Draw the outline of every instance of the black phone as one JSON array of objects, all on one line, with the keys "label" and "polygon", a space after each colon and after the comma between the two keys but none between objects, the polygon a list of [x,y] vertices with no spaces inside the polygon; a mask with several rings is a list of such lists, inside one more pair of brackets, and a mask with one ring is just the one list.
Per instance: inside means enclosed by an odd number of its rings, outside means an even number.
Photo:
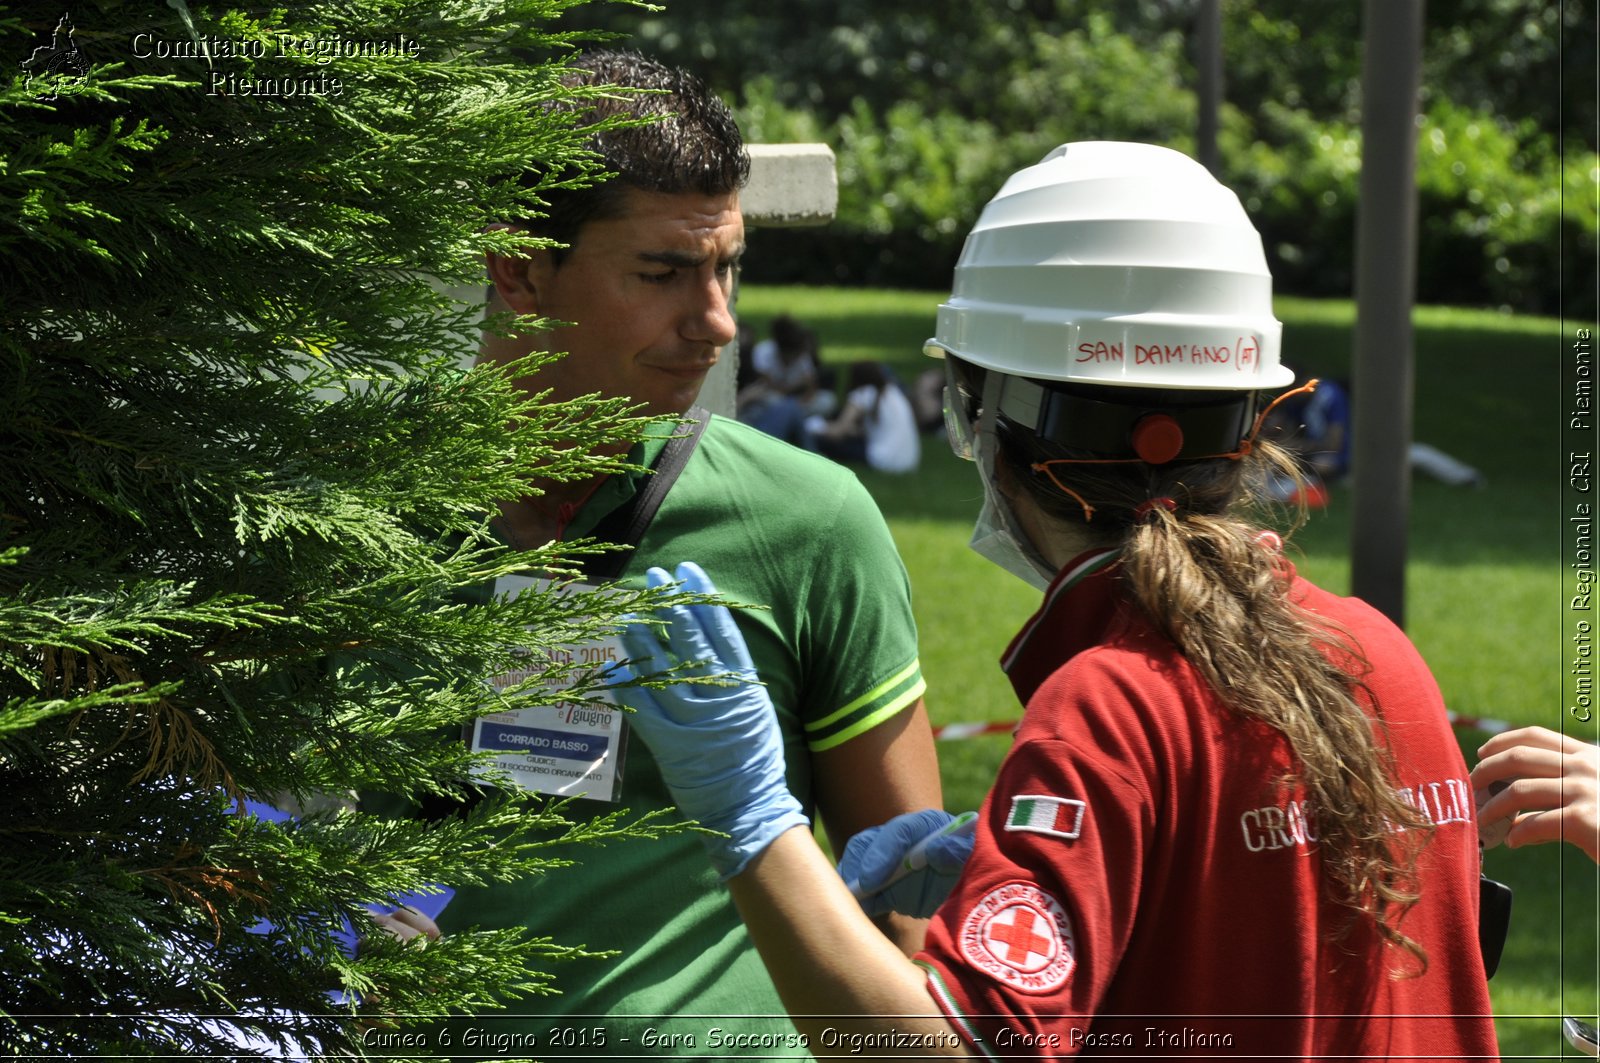
[{"label": "black phone", "polygon": [[1600,1033],[1595,1026],[1572,1017],[1563,1018],[1563,1032],[1571,1045],[1588,1056],[1600,1056]]},{"label": "black phone", "polygon": [[1486,977],[1492,978],[1496,971],[1508,935],[1512,904],[1512,891],[1509,886],[1480,875],[1479,943],[1484,964]]}]

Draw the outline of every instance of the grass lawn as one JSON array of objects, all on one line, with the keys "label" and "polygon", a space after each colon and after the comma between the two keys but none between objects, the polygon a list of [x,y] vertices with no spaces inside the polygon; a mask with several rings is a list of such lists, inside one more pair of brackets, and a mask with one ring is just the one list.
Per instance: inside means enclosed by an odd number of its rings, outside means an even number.
[{"label": "grass lawn", "polygon": [[[1566,716],[1562,681],[1571,656],[1563,625],[1561,489],[1567,472],[1562,441],[1561,361],[1568,349],[1556,322],[1466,310],[1421,307],[1415,314],[1416,378],[1415,436],[1478,468],[1487,482],[1480,488],[1449,487],[1418,475],[1413,485],[1406,594],[1407,632],[1430,663],[1451,709],[1463,716],[1541,724],[1594,741],[1595,724],[1579,725]],[[903,478],[860,472],[883,510],[910,572],[933,723],[1015,720],[1021,711],[996,662],[1005,645],[1039,602],[1036,592],[965,549],[982,495],[974,468],[932,439],[917,473]],[[1600,1008],[1600,871],[1570,846],[1489,852],[1485,870],[1516,890],[1511,939],[1491,987],[1506,1058],[1556,1057],[1563,1048],[1558,1015],[1594,1016]],[[789,311],[818,332],[824,363],[841,366],[857,358],[887,361],[906,382],[934,363],[920,354],[942,293],[752,286],[740,290],[739,314],[762,334],[773,315]],[[1301,378],[1347,375],[1354,311],[1348,302],[1279,299],[1276,311],[1285,324],[1283,359]],[[1302,573],[1334,592],[1349,593],[1350,494],[1340,488],[1292,541]],[[1010,742],[1004,734],[941,742],[940,755],[948,808],[977,807]],[[1458,733],[1470,766],[1485,734],[1463,728]]]}]

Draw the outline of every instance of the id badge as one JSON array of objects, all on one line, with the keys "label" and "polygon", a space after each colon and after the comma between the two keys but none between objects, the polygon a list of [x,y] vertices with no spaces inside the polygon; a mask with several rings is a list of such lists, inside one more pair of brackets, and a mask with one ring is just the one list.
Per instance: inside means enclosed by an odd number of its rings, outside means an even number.
[{"label": "id badge", "polygon": [[[494,753],[493,765],[520,788],[546,794],[615,802],[620,798],[627,737],[624,712],[603,692],[591,692],[587,698],[606,698],[606,705],[592,700],[565,700],[561,696],[564,687],[550,687],[548,701],[538,706],[487,714],[467,726],[467,741],[472,750]],[[616,636],[589,643],[548,648],[550,660],[596,667],[627,657]],[[494,594],[513,598],[529,588],[548,589],[551,580],[506,575],[495,582]],[[530,673],[543,670],[543,661],[537,666],[509,671],[490,680],[492,687],[501,692],[525,680]],[[594,590],[591,585],[571,584],[571,591]],[[488,774],[491,769],[485,765],[478,774]]]}]

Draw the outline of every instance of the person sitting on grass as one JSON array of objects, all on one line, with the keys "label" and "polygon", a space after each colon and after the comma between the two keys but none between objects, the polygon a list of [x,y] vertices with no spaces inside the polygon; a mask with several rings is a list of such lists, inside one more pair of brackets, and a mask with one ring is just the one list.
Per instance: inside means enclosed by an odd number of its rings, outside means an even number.
[{"label": "person sitting on grass", "polygon": [[783,314],[774,319],[770,328],[770,337],[757,343],[747,351],[741,349],[740,366],[742,378],[736,398],[737,415],[740,420],[787,442],[798,444],[802,441],[802,424],[808,416],[826,416],[832,413],[837,402],[830,382],[824,386],[825,375],[818,361],[816,334],[789,315]]},{"label": "person sitting on grass", "polygon": [[892,473],[908,473],[916,470],[920,462],[920,440],[914,412],[908,398],[883,362],[857,361],[849,366],[846,398],[838,415],[831,420],[818,416],[806,418],[802,440],[805,447],[842,462],[864,462],[874,470]]}]

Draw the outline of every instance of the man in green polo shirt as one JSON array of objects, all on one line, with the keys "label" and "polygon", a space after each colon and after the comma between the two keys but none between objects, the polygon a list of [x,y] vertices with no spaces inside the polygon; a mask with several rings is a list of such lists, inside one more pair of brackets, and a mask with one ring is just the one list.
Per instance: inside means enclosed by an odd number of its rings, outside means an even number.
[{"label": "man in green polo shirt", "polygon": [[[641,585],[646,567],[695,560],[714,573],[725,597],[763,608],[739,611],[739,623],[781,718],[791,789],[827,830],[837,853],[852,834],[901,813],[942,804],[905,572],[879,511],[850,471],[731,420],[712,417],[619,578]],[[656,94],[582,102],[585,123],[612,113],[668,114],[664,121],[596,136],[594,146],[616,176],[597,188],[554,192],[548,217],[528,226],[569,246],[516,258],[490,256],[491,310],[535,314],[573,325],[518,337],[485,335],[482,358],[506,362],[537,348],[568,352],[523,383],[562,400],[593,393],[641,401],[652,414],[682,414],[692,406],[708,371],[736,332],[729,302],[745,236],[738,198],[750,164],[729,110],[690,76],[629,53],[601,53],[579,61],[595,82],[659,90]],[[536,1032],[537,1049],[520,1040],[511,1054],[660,1057],[805,1054],[730,900],[693,835],[616,845],[582,854],[582,866],[520,885],[462,890],[438,920],[442,928],[527,926],[560,942],[619,952],[613,959],[575,961],[556,970],[561,993],[475,1022],[480,1048],[509,1031]],[[641,488],[645,474],[541,485],[543,493],[503,503],[498,528],[509,544],[523,546],[586,535]],[[624,759],[620,806],[638,813],[672,804],[644,743],[632,742]],[[907,946],[918,944],[921,923],[889,928]],[[648,466],[664,444],[647,440],[632,456]],[[586,800],[577,814],[604,809]]]}]

